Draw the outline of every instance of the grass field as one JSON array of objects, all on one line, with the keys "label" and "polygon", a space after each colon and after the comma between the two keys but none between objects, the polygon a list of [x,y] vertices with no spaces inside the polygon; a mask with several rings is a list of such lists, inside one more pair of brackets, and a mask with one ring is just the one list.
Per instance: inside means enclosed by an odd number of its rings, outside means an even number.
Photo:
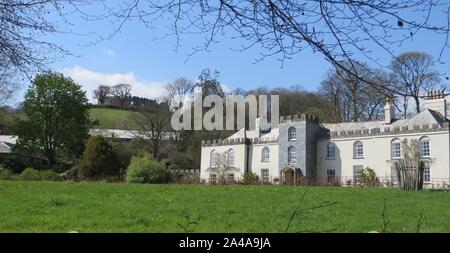
[{"label": "grass field", "polygon": [[[97,183],[51,182],[0,181],[0,232],[66,232],[74,230],[81,232],[184,232],[177,223],[184,224],[186,215],[199,224],[191,227],[197,232],[282,232],[304,189],[300,187],[278,186],[219,186],[197,185],[153,185]],[[440,191],[405,192],[394,189],[350,188],[327,187],[310,187],[300,209],[313,206],[325,201],[337,201],[336,205],[314,210],[294,219],[290,231],[323,231],[332,230],[340,232],[364,232],[381,230],[383,203],[386,202],[386,218],[389,222],[387,232],[415,232],[419,215],[422,211],[425,217],[420,232],[450,232],[450,192]]]},{"label": "grass field", "polygon": [[106,129],[124,129],[133,130],[130,123],[130,114],[137,113],[132,111],[109,108],[91,108],[89,110],[91,119],[98,120],[100,124],[95,128]]}]

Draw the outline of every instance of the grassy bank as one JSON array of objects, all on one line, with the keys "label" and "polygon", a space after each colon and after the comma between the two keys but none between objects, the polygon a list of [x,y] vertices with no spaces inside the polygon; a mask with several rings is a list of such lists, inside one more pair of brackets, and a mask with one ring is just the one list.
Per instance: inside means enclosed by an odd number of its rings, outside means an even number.
[{"label": "grassy bank", "polygon": [[127,110],[123,110],[110,108],[90,108],[89,111],[91,119],[98,120],[99,124],[96,128],[105,129],[120,129],[133,130],[130,123],[130,115],[137,112]]}]

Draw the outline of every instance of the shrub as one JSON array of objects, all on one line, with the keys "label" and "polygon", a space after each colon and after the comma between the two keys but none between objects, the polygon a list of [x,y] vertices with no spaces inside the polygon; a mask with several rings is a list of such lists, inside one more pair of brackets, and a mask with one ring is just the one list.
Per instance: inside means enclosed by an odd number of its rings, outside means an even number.
[{"label": "shrub", "polygon": [[132,154],[128,148],[121,143],[117,141],[113,141],[111,145],[113,151],[116,155],[118,160],[119,174],[120,178],[123,178],[124,175],[128,166],[129,166]]},{"label": "shrub", "polygon": [[81,159],[77,161],[77,168],[78,174],[81,178],[88,179],[97,179],[107,177],[116,176],[120,176],[120,163],[118,158],[111,145],[104,137],[100,136],[92,136],[89,140],[83,153]]},{"label": "shrub", "polygon": [[42,171],[29,167],[24,170],[19,176],[20,179],[25,180],[37,180],[35,181],[42,180],[47,180],[52,181],[59,180],[60,178],[58,174],[52,170],[42,170]]},{"label": "shrub", "polygon": [[249,172],[245,172],[243,178],[243,182],[241,183],[246,184],[257,184],[258,182],[258,177],[255,173]]},{"label": "shrub", "polygon": [[70,179],[76,179],[77,175],[77,170],[74,166],[73,168],[67,170],[59,174],[60,178],[67,180]]},{"label": "shrub", "polygon": [[376,175],[375,171],[372,169],[368,167],[361,171],[361,183],[366,186],[372,186],[370,187],[379,186],[380,184],[379,178]]},{"label": "shrub", "polygon": [[43,171],[38,171],[40,180],[44,180],[55,181],[60,179],[59,175],[54,171],[52,170],[41,170]]},{"label": "shrub", "polygon": [[11,170],[7,169],[1,169],[0,172],[0,180],[9,180],[13,179],[13,172]]},{"label": "shrub", "polygon": [[29,167],[22,171],[19,177],[23,180],[40,180],[40,175],[39,171],[33,168]]},{"label": "shrub", "polygon": [[127,169],[126,178],[127,183],[165,183],[169,181],[170,177],[170,173],[168,169],[163,165],[157,161],[152,159],[148,156],[134,156],[131,160],[131,162]]}]

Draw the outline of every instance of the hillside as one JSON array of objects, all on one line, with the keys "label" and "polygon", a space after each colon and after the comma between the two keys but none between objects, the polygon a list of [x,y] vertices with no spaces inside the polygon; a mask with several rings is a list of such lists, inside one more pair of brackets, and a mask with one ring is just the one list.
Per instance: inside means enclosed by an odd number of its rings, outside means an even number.
[{"label": "hillside", "polygon": [[134,130],[130,123],[130,115],[137,112],[125,110],[109,108],[89,108],[91,119],[99,121],[99,125],[94,128],[105,129],[123,129]]}]

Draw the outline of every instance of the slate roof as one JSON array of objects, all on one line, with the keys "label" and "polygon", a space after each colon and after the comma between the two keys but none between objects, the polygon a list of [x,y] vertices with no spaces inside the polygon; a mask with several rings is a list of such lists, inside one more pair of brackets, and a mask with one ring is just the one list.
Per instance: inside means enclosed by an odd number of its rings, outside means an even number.
[{"label": "slate roof", "polygon": [[[439,128],[443,126],[444,122],[448,122],[450,121],[438,112],[430,109],[425,109],[411,118],[403,119],[395,119],[392,123],[388,124],[384,122],[384,120],[373,121],[357,122],[329,123],[321,123],[320,125],[324,128],[329,130],[338,132],[352,130],[361,130],[368,129],[379,128],[381,132],[384,132],[384,128],[388,127],[390,128],[399,127],[400,129],[404,126],[408,126],[409,129],[413,129],[413,127],[418,125],[422,128],[422,125],[429,125],[430,127],[434,124],[438,124]],[[241,129],[226,139],[247,138],[257,138],[258,136],[256,131],[252,130],[247,130]],[[269,133],[263,134],[258,138],[264,138],[268,139],[272,138],[278,138],[279,132],[279,128],[274,128]]]},{"label": "slate roof", "polygon": [[380,131],[383,132],[385,127],[391,127],[389,128],[406,126],[410,129],[417,125],[421,126],[424,125],[429,125],[438,124],[439,128],[443,126],[444,122],[449,122],[449,120],[447,119],[438,112],[430,109],[425,109],[411,118],[405,119],[398,119],[393,121],[392,123],[388,124],[383,121],[352,122],[338,123],[323,123],[322,126],[332,131],[341,132],[339,131],[358,130],[380,128]]}]

